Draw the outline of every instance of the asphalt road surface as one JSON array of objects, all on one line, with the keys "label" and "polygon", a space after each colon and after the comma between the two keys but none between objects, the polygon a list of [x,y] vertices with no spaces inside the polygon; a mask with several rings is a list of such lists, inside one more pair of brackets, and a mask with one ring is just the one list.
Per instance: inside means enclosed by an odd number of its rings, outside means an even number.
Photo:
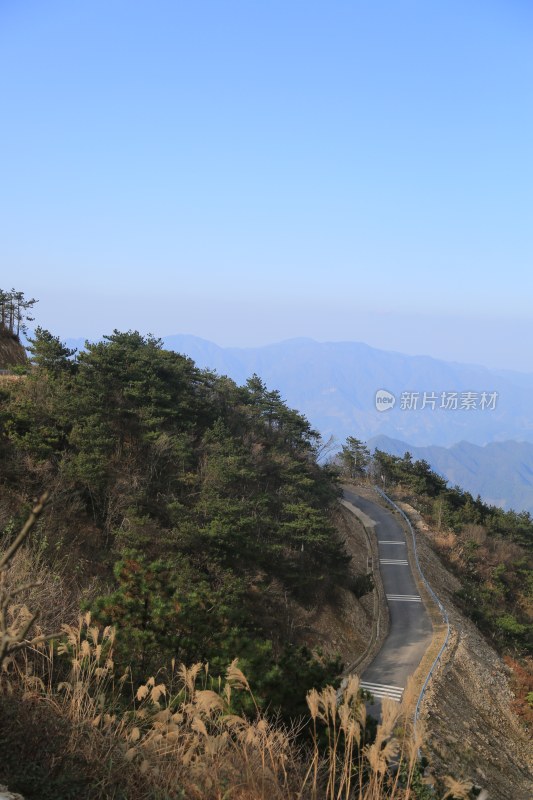
[{"label": "asphalt road surface", "polygon": [[355,491],[344,489],[344,499],[365,514],[375,525],[368,525],[370,534],[374,533],[378,541],[379,565],[389,609],[390,629],[381,649],[373,661],[365,670],[361,677],[361,686],[372,693],[376,702],[368,704],[368,709],[373,716],[379,717],[381,710],[381,698],[387,696],[400,702],[408,679],[415,671],[431,641],[432,635],[432,625],[420,597],[409,563],[404,530],[392,513],[378,504],[358,495]]}]

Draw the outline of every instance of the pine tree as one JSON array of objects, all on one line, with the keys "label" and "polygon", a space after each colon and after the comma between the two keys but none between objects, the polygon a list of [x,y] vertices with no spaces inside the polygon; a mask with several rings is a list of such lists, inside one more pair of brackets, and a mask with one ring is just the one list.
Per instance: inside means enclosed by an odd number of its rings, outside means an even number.
[{"label": "pine tree", "polygon": [[339,456],[343,470],[350,478],[356,479],[365,477],[370,463],[370,452],[365,443],[355,437],[349,436],[346,441]]},{"label": "pine tree", "polygon": [[59,337],[55,336],[49,331],[39,326],[35,329],[34,336],[30,341],[30,346],[28,349],[32,356],[31,360],[34,365],[49,371],[51,373],[56,375],[62,372],[75,372],[76,365],[72,358],[76,353],[77,349],[70,349],[61,341]]},{"label": "pine tree", "polygon": [[17,290],[13,288],[10,291],[0,290],[0,333],[6,335],[12,336],[18,340],[21,332],[27,334],[27,323],[35,319],[28,313],[38,300],[33,298],[26,300],[23,292]]}]

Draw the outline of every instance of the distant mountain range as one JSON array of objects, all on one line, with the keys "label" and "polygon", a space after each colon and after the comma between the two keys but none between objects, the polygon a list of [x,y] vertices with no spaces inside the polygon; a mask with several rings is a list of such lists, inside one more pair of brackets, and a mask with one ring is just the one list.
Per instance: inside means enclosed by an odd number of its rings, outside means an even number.
[{"label": "distant mountain range", "polygon": [[[374,436],[383,435],[409,442],[414,446],[439,445],[448,446],[465,440],[480,445],[496,441],[515,440],[533,442],[533,375],[492,370],[479,366],[447,362],[424,356],[410,356],[376,349],[362,343],[348,342],[321,343],[308,339],[294,339],[266,346],[245,348],[221,347],[211,342],[190,335],[176,335],[163,338],[165,347],[189,355],[199,365],[229,376],[241,384],[255,372],[273,389],[278,389],[291,406],[303,412],[325,438],[332,434],[341,442],[350,434],[366,440]],[[376,394],[377,390],[385,390],[397,398],[394,407],[382,412],[376,410]],[[483,391],[488,396],[497,392],[495,409],[480,409]],[[458,409],[441,408],[443,391],[448,402],[452,393],[457,393]],[[473,393],[477,408],[460,409],[461,402],[467,392]],[[402,392],[405,398],[417,401],[418,409],[402,408]],[[426,407],[422,408],[425,391]]]},{"label": "distant mountain range", "polygon": [[[356,342],[319,342],[309,339],[293,339],[262,347],[221,347],[209,341],[190,335],[172,335],[163,339],[166,348],[188,355],[200,366],[227,375],[240,384],[256,372],[271,389],[278,389],[289,405],[301,411],[325,439],[332,434],[340,445],[349,434],[400,456],[408,449],[415,458],[424,458],[453,485],[458,484],[487,501],[506,508],[533,510],[533,374],[519,373],[439,360],[426,356],[410,356],[378,349]],[[375,394],[380,391],[388,402],[381,405],[389,410],[377,411]],[[66,341],[70,347],[83,347],[84,339]],[[457,396],[457,408],[442,408],[443,402],[453,406],[453,393]]]},{"label": "distant mountain range", "polygon": [[451,486],[458,485],[475,496],[480,495],[485,502],[505,508],[519,511],[526,510],[533,514],[533,444],[529,442],[508,441],[491,443],[481,447],[464,441],[447,448],[437,446],[415,447],[405,442],[384,436],[371,438],[367,443],[372,452],[376,447],[393,455],[403,456],[406,451],[410,452],[415,460],[424,459],[438,472],[449,481]]}]

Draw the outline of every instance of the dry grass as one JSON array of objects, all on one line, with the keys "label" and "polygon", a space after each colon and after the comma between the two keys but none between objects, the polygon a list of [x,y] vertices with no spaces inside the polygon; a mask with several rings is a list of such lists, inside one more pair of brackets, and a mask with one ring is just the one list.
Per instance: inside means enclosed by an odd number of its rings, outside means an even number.
[{"label": "dry grass", "polygon": [[[397,737],[397,731],[405,730],[404,707],[386,697],[382,704],[382,723],[378,725],[375,740],[370,744],[363,744],[366,719],[366,708],[360,697],[359,678],[354,675],[348,678],[341,697],[329,686],[321,692],[313,690],[308,694],[307,701],[314,728],[314,754],[306,776],[310,781],[310,797],[328,800],[349,800],[354,797],[363,800],[395,799],[412,797],[409,789],[416,763],[416,756],[420,742],[403,735]],[[317,722],[321,722],[326,726],[328,745],[326,754],[321,756],[318,745]],[[402,773],[407,776],[404,786],[399,783]]]},{"label": "dry grass", "polygon": [[[40,630],[59,631],[61,624],[75,621],[79,613],[80,593],[70,586],[63,577],[60,569],[54,570],[47,564],[40,551],[30,546],[20,548],[13,557],[9,570],[5,572],[4,588],[11,596],[12,600],[9,613],[11,618],[23,608],[38,610],[37,622]],[[6,549],[0,535],[0,554]]]},{"label": "dry grass", "polygon": [[[253,720],[234,713],[234,694],[243,692],[254,699],[248,682],[235,661],[229,666],[224,680],[210,678],[208,665],[173,665],[162,680],[155,675],[133,691],[128,672],[117,679],[114,672],[113,655],[114,629],[94,626],[88,613],[76,626],[63,626],[64,640],[58,654],[70,660],[70,677],[55,684],[52,678],[57,657],[51,644],[43,652],[43,677],[27,673],[24,660],[11,660],[8,673],[12,691],[21,691],[26,700],[45,702],[69,723],[71,752],[88,751],[88,762],[107,757],[127,784],[127,797],[136,800],[160,797],[217,800],[232,798],[255,800],[318,800],[407,800],[420,742],[397,733],[405,729],[404,708],[397,703],[384,699],[382,720],[373,743],[365,744],[366,709],[360,695],[358,676],[350,676],[340,697],[332,687],[310,692],[307,696],[312,732],[310,748],[297,743],[296,730],[289,730],[268,720],[258,710]],[[131,703],[123,704],[128,685],[132,690]],[[407,775],[407,785],[401,785],[400,775]],[[327,742],[325,749],[319,743],[324,737]]]},{"label": "dry grass", "polygon": [[43,677],[27,673],[24,659],[11,659],[4,687],[21,692],[26,700],[44,701],[69,722],[71,751],[89,750],[92,755],[111,759],[127,786],[127,798],[234,798],[277,798],[296,797],[297,775],[301,767],[293,733],[271,723],[259,713],[251,721],[232,712],[232,698],[236,692],[245,692],[253,698],[248,682],[235,661],[229,667],[224,681],[211,680],[207,665],[197,664],[190,667],[173,665],[166,675],[166,683],[152,676],[133,693],[129,704],[123,702],[131,681],[128,671],[117,679],[114,673],[113,654],[114,629],[94,626],[88,613],[74,626],[63,626],[65,641],[59,648],[59,655],[70,659],[70,676],[56,684],[50,678],[57,657],[52,646],[47,644],[43,659]]},{"label": "dry grass", "polygon": [[36,504],[26,522],[14,540],[8,545],[0,556],[0,669],[11,654],[29,645],[34,645],[41,641],[41,636],[28,639],[29,634],[38,615],[39,611],[31,611],[19,600],[23,594],[41,585],[33,574],[28,576],[29,580],[20,584],[14,582],[13,575],[14,563],[22,549],[30,533],[48,501],[48,493],[44,493]]},{"label": "dry grass", "polygon": [[[177,665],[133,687],[129,671],[117,677],[113,660],[115,629],[94,625],[88,613],[73,624],[58,623],[72,610],[70,596],[61,586],[49,586],[45,566],[21,546],[25,538],[20,535],[0,559],[4,609],[0,632],[7,643],[1,660],[0,700],[18,698],[23,718],[31,718],[26,709],[39,708],[37,729],[26,733],[41,748],[43,724],[52,719],[61,736],[61,752],[50,755],[50,763],[72,763],[85,788],[77,797],[140,800],[382,800],[408,800],[415,797],[410,787],[421,742],[408,735],[407,715],[410,701],[401,706],[385,698],[382,719],[374,740],[369,743],[365,734],[366,714],[357,676],[349,676],[340,695],[332,687],[308,692],[309,719],[300,721],[300,729],[288,729],[264,716],[256,705],[251,688],[236,659],[228,668],[224,679],[210,677],[208,664]],[[60,628],[59,645],[50,643],[41,633],[28,640],[30,626],[35,618],[24,603],[14,601],[22,587],[38,611],[49,597],[55,606],[45,621]],[[236,696],[244,694],[256,707],[252,718],[235,714]],[[450,780],[447,797],[466,797],[466,787]],[[311,735],[299,736],[304,729]]]}]

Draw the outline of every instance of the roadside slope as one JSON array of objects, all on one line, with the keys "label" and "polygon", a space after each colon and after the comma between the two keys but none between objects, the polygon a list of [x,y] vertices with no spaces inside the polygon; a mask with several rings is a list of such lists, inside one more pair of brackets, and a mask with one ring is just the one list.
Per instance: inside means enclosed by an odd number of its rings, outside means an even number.
[{"label": "roadside slope", "polygon": [[513,695],[509,683],[509,669],[472,622],[461,613],[454,603],[453,594],[460,586],[459,581],[447,570],[431,547],[431,532],[409,506],[399,503],[416,525],[419,558],[423,572],[447,609],[452,631],[451,643],[445,652],[441,666],[430,683],[422,704],[421,719],[427,730],[425,750],[437,775],[450,774],[472,780],[476,786],[488,788],[490,800],[529,800],[533,796],[532,747],[528,734],[512,710]]},{"label": "roadside slope", "polygon": [[[349,589],[338,587],[329,602],[310,608],[306,608],[293,602],[288,612],[292,617],[294,628],[301,643],[313,648],[319,648],[329,656],[339,655],[345,666],[345,670],[365,662],[370,650],[371,654],[380,647],[387,630],[387,609],[380,604],[377,588],[359,598]],[[339,536],[351,558],[351,571],[354,578],[366,574],[369,560],[374,556],[362,523],[352,512],[341,506],[335,516],[335,523]],[[380,627],[375,631],[376,609],[380,605]]]}]

